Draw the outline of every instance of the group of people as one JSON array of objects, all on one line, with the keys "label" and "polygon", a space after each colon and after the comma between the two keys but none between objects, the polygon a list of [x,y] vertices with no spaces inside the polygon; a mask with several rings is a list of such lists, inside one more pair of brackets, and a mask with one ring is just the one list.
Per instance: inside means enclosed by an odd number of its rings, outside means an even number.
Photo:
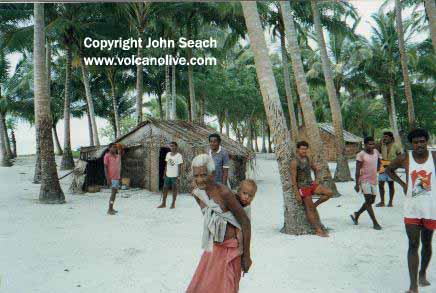
[{"label": "group of people", "polygon": [[[387,206],[392,207],[394,195],[394,182],[398,183],[403,189],[405,195],[404,212],[404,221],[409,242],[408,263],[410,278],[410,287],[407,293],[418,293],[418,286],[430,286],[426,273],[432,253],[431,245],[433,232],[436,228],[436,183],[435,171],[436,153],[428,150],[429,133],[422,129],[415,129],[408,134],[408,139],[412,146],[412,150],[405,153],[395,144],[393,134],[386,130],[380,145],[376,145],[374,138],[368,136],[364,140],[364,149],[356,155],[355,191],[363,194],[364,202],[360,209],[350,216],[354,224],[358,225],[361,214],[367,211],[373,223],[373,228],[377,230],[382,229],[376,218],[372,206],[376,200],[377,188],[380,192],[380,203],[376,206],[385,207],[384,195],[386,181],[389,188],[389,201]],[[199,264],[186,292],[193,293],[214,292],[238,292],[241,275],[249,271],[252,262],[250,254],[251,227],[250,220],[250,205],[257,191],[257,186],[254,180],[243,180],[235,193],[228,185],[229,155],[220,145],[221,139],[218,134],[211,134],[209,138],[210,152],[195,157],[192,162],[193,189],[192,194],[203,214],[203,226],[202,247],[204,251]],[[328,233],[322,225],[317,207],[332,197],[333,193],[330,188],[318,183],[319,166],[310,160],[308,155],[309,143],[300,140],[297,144],[296,156],[290,164],[292,189],[297,201],[303,205],[309,222],[318,236],[328,237]],[[171,152],[167,153],[162,203],[157,208],[166,207],[166,201],[169,189],[173,190],[173,200],[171,208],[175,208],[178,178],[181,173],[182,156],[177,150],[177,142],[171,142]],[[110,145],[109,150],[104,159],[106,176],[112,187],[112,193],[109,204],[108,214],[115,214],[113,207],[116,191],[119,186],[119,169],[110,165],[119,161],[116,145]],[[404,168],[406,172],[406,183],[395,172],[398,168]],[[420,268],[418,251],[420,243],[422,243]],[[315,201],[311,198],[315,195],[320,197]],[[312,170],[315,174],[315,180],[312,179]]]}]

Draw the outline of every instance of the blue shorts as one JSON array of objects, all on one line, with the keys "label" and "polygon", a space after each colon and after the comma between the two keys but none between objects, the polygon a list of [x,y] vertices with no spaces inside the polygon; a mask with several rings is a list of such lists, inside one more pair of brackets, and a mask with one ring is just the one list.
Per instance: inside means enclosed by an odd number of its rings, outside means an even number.
[{"label": "blue shorts", "polygon": [[386,172],[382,172],[384,173],[380,173],[378,176],[378,181],[381,182],[386,182],[393,181],[388,175]]},{"label": "blue shorts", "polygon": [[120,180],[116,180],[112,179],[111,182],[111,188],[114,189],[119,189],[120,187]]}]

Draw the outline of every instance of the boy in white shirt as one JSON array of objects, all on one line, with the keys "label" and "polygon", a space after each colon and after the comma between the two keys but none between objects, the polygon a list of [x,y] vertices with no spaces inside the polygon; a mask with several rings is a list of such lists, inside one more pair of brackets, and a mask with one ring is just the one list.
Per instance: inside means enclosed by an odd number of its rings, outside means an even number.
[{"label": "boy in white shirt", "polygon": [[166,165],[164,174],[165,174],[164,180],[163,193],[163,200],[161,204],[157,208],[166,208],[166,201],[169,189],[172,189],[173,193],[173,200],[170,208],[174,210],[177,194],[177,184],[178,178],[181,173],[181,167],[183,163],[183,159],[182,155],[178,151],[178,146],[176,142],[171,142],[170,147],[171,151],[167,153],[165,161],[167,162]]}]

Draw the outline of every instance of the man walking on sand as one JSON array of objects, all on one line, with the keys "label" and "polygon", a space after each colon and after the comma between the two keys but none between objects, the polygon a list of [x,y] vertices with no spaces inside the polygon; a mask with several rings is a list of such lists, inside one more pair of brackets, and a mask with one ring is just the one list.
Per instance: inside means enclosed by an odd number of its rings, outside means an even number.
[{"label": "man walking on sand", "polygon": [[104,168],[106,180],[107,184],[111,187],[111,195],[109,203],[109,208],[107,212],[110,215],[114,215],[118,212],[113,208],[116,197],[117,192],[120,187],[121,171],[121,152],[123,151],[117,149],[117,146],[112,142],[109,146],[109,151],[105,154],[104,159]]},{"label": "man walking on sand", "polygon": [[380,230],[382,229],[376,219],[372,205],[375,201],[377,186],[377,173],[380,166],[380,153],[375,148],[375,143],[373,137],[366,137],[364,140],[364,150],[363,150],[357,154],[356,159],[355,188],[356,192],[362,191],[365,201],[361,208],[356,212],[350,216],[355,225],[358,225],[358,221],[361,214],[365,211],[367,211],[373,223],[373,229]]},{"label": "man walking on sand", "polygon": [[[315,178],[318,178],[317,173],[320,169],[318,165],[312,164],[308,157],[307,152],[310,145],[305,141],[301,141],[297,143],[297,151],[296,158],[291,163],[291,175],[292,187],[296,196],[298,201],[303,203],[305,208],[306,214],[308,220],[315,230],[316,235],[323,237],[328,237],[328,234],[322,227],[317,207],[322,203],[330,199],[333,194],[332,190],[327,187],[320,185],[315,181],[312,180],[311,171],[313,170],[315,174]],[[315,194],[320,195],[320,198],[314,203],[311,196]]]},{"label": "man walking on sand", "polygon": [[183,163],[183,159],[182,155],[178,151],[178,146],[176,142],[171,142],[170,147],[171,151],[167,153],[165,161],[166,161],[165,171],[164,173],[165,175],[163,189],[163,199],[161,205],[158,206],[158,208],[166,208],[166,201],[169,189],[172,189],[173,195],[173,200],[170,209],[174,209],[178,191],[178,178],[181,173],[181,167]]},{"label": "man walking on sand", "polygon": [[[435,174],[436,158],[436,152],[430,152],[427,148],[429,137],[428,131],[421,129],[414,129],[408,135],[408,139],[412,146],[412,150],[399,157],[390,164],[386,170],[387,174],[396,182],[401,185],[405,194],[404,211],[404,219],[405,227],[409,242],[408,255],[408,263],[410,282],[408,293],[418,293],[418,285],[423,287],[430,286],[426,273],[432,254],[432,239],[434,230],[436,230],[436,178]],[[406,182],[402,181],[394,171],[399,168],[405,168],[407,177]],[[419,258],[418,251],[420,243],[422,243],[421,256],[421,266],[418,273],[419,263]]]},{"label": "man walking on sand", "polygon": [[393,200],[395,191],[394,187],[394,183],[390,176],[386,173],[385,168],[402,153],[401,147],[394,141],[394,134],[390,131],[384,131],[383,134],[383,138],[381,143],[378,149],[381,154],[382,160],[382,165],[378,179],[379,183],[380,203],[377,204],[376,207],[385,207],[385,182],[387,182],[389,189],[389,200],[388,207],[393,207]]},{"label": "man walking on sand", "polygon": [[[229,188],[221,184],[217,184],[214,180],[214,173],[215,165],[211,157],[205,153],[194,158],[192,162],[193,181],[195,188],[192,193],[195,199],[202,211],[204,219],[203,224],[203,228],[202,247],[204,251],[199,264],[190,283],[186,292],[191,293],[206,293],[210,292],[219,293],[237,293],[239,290],[239,284],[241,276],[241,271],[247,273],[252,263],[250,255],[251,226],[249,218],[241,205],[235,196]],[[238,229],[242,230],[242,254],[241,256],[237,235]]]}]

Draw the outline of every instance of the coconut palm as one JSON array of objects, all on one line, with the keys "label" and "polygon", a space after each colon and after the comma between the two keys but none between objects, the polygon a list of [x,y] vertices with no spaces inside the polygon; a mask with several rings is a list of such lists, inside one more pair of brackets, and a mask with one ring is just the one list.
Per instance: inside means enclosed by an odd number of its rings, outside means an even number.
[{"label": "coconut palm", "polygon": [[424,4],[425,6],[426,13],[429,20],[430,33],[433,46],[433,49],[436,53],[436,2],[433,0],[425,0]]},{"label": "coconut palm", "polygon": [[304,121],[307,128],[308,139],[312,149],[314,160],[321,166],[321,179],[324,184],[328,186],[337,194],[336,186],[332,179],[323,150],[322,143],[319,130],[315,116],[313,106],[309,94],[309,89],[304,71],[302,60],[293,18],[291,12],[289,3],[284,1],[280,2],[281,11],[283,18],[286,35],[288,41],[291,58],[295,79],[295,81],[300,99],[300,104],[302,109]]},{"label": "coconut palm", "polygon": [[352,180],[348,164],[348,161],[345,154],[345,143],[343,137],[343,126],[341,108],[339,100],[337,96],[333,78],[333,74],[329,57],[328,57],[326,45],[324,37],[318,8],[316,0],[311,0],[315,31],[321,58],[324,77],[329,100],[335,134],[336,159],[337,165],[335,172],[335,181],[350,181]]},{"label": "coconut palm", "polygon": [[402,9],[401,0],[395,0],[395,8],[396,26],[398,37],[400,56],[404,86],[405,95],[407,100],[408,108],[408,114],[409,128],[411,129],[415,128],[416,121],[415,116],[414,104],[412,94],[411,84],[409,75],[408,64],[408,58],[406,52],[404,34],[403,24],[402,17]]},{"label": "coconut palm", "polygon": [[290,180],[290,162],[294,148],[291,142],[277,88],[265,40],[256,5],[257,2],[241,1],[245,18],[251,45],[254,54],[256,69],[260,87],[262,93],[267,120],[272,132],[273,139],[276,150],[276,156],[278,163],[283,192],[284,201],[285,223],[282,232],[289,234],[306,234],[312,231],[308,223],[302,206],[298,204],[295,196],[292,191]]},{"label": "coconut palm", "polygon": [[59,183],[54,154],[52,132],[52,125],[50,109],[50,100],[48,94],[47,83],[47,76],[45,60],[45,35],[44,12],[44,4],[36,3],[34,5],[34,79],[35,97],[34,99],[36,116],[36,123],[39,134],[41,169],[41,183],[39,196],[39,200],[44,203],[65,203],[65,198]]}]

